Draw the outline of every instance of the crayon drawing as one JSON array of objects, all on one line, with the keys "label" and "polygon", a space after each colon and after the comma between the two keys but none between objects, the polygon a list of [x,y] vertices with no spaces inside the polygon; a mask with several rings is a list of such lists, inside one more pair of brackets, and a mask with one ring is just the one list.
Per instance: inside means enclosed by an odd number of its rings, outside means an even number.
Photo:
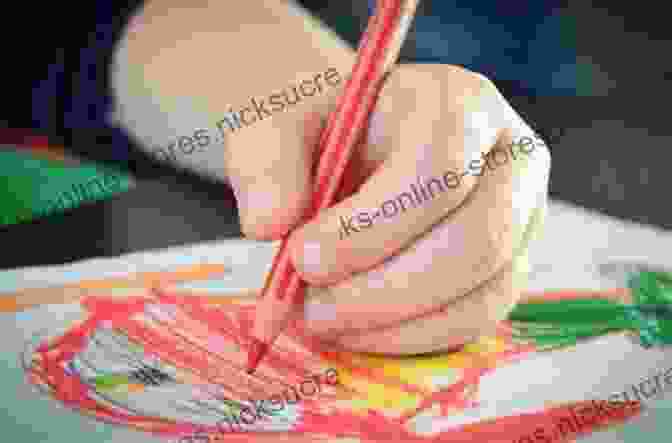
[{"label": "crayon drawing", "polygon": [[[73,431],[66,423],[80,423],[100,434],[100,441],[210,441],[251,442],[255,441],[404,442],[489,442],[566,441],[599,435],[598,431],[639,418],[647,405],[633,398],[587,420],[578,419],[575,411],[592,407],[593,393],[584,386],[565,398],[558,393],[572,390],[572,380],[555,375],[557,385],[542,395],[543,401],[514,398],[513,391],[528,391],[541,370],[552,376],[553,362],[572,359],[571,349],[559,357],[539,352],[536,345],[515,340],[508,322],[501,323],[497,336],[483,338],[455,353],[393,358],[351,353],[319,345],[304,333],[300,320],[282,336],[253,377],[244,372],[257,289],[234,275],[242,267],[253,267],[238,254],[225,255],[230,242],[202,247],[212,258],[182,250],[174,254],[173,262],[160,253],[147,254],[142,258],[120,258],[114,266],[101,260],[83,271],[84,265],[69,265],[70,281],[50,285],[47,289],[31,289],[29,270],[12,292],[3,294],[0,305],[4,318],[13,317],[15,327],[25,332],[14,352],[17,365],[2,365],[2,374],[11,374],[16,383],[32,388],[31,395],[11,392],[34,407],[32,431],[64,437]],[[99,269],[130,268],[161,262],[161,271],[122,274],[91,280]],[[36,418],[58,410],[69,419],[50,428]],[[629,342],[621,334],[612,334],[608,352],[622,353]],[[251,242],[241,242],[248,258],[255,254]],[[656,352],[649,369],[660,364],[663,354],[657,351],[640,352]],[[2,400],[5,410],[11,409],[12,394]],[[22,441],[52,441],[47,438],[24,437]],[[256,273],[261,275],[263,259],[257,259]],[[56,271],[36,272],[31,275],[53,276]],[[0,283],[8,281],[7,274],[15,277],[19,271],[7,272]],[[503,378],[518,380],[502,387]],[[213,263],[219,253],[226,263]],[[593,378],[603,377],[597,368]],[[575,351],[591,344],[579,344]]]}]

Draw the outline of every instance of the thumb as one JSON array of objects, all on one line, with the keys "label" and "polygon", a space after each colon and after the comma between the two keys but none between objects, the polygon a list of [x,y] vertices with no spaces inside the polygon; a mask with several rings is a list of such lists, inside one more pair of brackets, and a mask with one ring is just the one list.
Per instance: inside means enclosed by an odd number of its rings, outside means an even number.
[{"label": "thumb", "polygon": [[312,185],[311,167],[322,124],[321,112],[314,111],[303,114],[293,119],[288,119],[278,125],[270,125],[240,134],[240,138],[233,140],[225,155],[227,175],[237,200],[241,228],[245,236],[259,240],[274,240],[281,237],[299,222],[310,201]]}]

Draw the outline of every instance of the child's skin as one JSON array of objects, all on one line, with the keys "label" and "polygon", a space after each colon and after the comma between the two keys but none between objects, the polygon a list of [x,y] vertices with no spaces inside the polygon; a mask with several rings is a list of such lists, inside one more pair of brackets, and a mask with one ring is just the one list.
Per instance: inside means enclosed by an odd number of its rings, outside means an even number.
[{"label": "child's skin", "polygon": [[[293,233],[290,248],[298,273],[311,284],[305,315],[310,329],[317,335],[351,349],[392,354],[411,354],[453,348],[491,331],[520,298],[528,241],[539,228],[546,202],[550,157],[547,149],[487,78],[454,65],[400,65],[386,80],[372,119],[367,141],[358,147],[346,178],[356,192]],[[345,79],[354,64],[355,51],[314,25],[285,1],[150,0],[129,28],[123,56],[128,68],[120,67],[120,72],[148,86],[142,97],[117,87],[118,103],[128,112],[121,119],[138,138],[151,136],[142,121],[172,112],[173,121],[180,120],[185,107],[167,112],[147,103],[189,101],[207,114],[207,124],[221,119],[231,106],[248,104],[251,97],[264,97],[334,67]],[[296,227],[312,193],[311,172],[321,120],[327,115],[345,84],[327,88],[322,80],[323,91],[286,110],[229,135],[224,148],[215,144],[207,154],[217,176],[228,179],[236,191],[243,231],[248,238],[274,240]],[[378,218],[372,228],[347,236],[340,236],[341,221],[363,211],[368,212],[405,191],[420,178],[442,177],[446,171],[464,172],[472,160],[495,149],[506,149],[526,135],[535,140],[534,151],[478,176],[465,176],[458,186],[415,208],[388,219]],[[142,115],[132,115],[134,107],[142,109]],[[177,160],[190,168],[188,157]]]}]

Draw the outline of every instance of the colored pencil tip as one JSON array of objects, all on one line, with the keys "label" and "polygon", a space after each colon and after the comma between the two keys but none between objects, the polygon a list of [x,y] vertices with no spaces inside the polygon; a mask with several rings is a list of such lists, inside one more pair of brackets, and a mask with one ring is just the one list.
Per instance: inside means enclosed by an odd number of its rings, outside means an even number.
[{"label": "colored pencil tip", "polygon": [[247,371],[248,374],[253,374],[257,367],[258,367],[259,363],[268,351],[269,345],[263,341],[253,338],[252,344],[248,354]]}]

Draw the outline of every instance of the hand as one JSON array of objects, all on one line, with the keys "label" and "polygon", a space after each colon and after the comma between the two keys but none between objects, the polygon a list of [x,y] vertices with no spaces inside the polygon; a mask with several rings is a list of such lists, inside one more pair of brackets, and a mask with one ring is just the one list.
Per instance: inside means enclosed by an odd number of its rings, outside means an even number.
[{"label": "hand", "polygon": [[[368,138],[357,148],[346,172],[346,193],[355,192],[292,233],[290,251],[298,273],[310,284],[306,305],[306,328],[318,337],[353,350],[394,354],[414,354],[453,348],[493,331],[498,321],[503,320],[519,298],[524,281],[528,243],[540,225],[546,203],[550,156],[545,144],[514,111],[489,80],[480,75],[449,65],[407,65],[398,67],[386,80],[370,123]],[[304,137],[278,132],[278,143],[262,154],[256,148],[227,150],[227,171],[238,196],[242,228],[249,237],[275,240],[297,224],[312,194],[311,173],[315,159],[320,115],[303,108]]]}]

